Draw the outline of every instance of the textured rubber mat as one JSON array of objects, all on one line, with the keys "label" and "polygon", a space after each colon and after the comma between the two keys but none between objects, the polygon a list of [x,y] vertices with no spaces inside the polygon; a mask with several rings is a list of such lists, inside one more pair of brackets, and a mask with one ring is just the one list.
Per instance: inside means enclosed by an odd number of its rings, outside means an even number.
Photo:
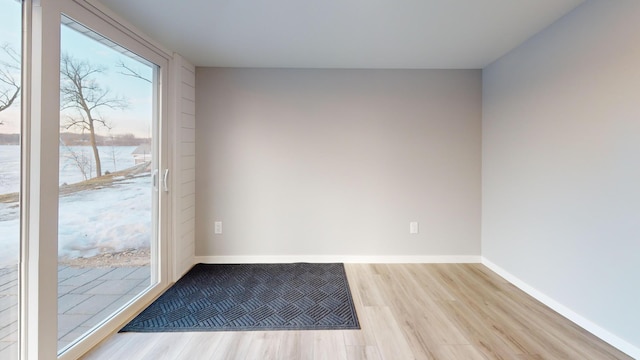
[{"label": "textured rubber mat", "polygon": [[125,332],[227,331],[360,329],[359,324],[351,296],[343,264],[337,263],[325,264],[296,263],[292,264],[197,264],[169,289],[120,331]]}]

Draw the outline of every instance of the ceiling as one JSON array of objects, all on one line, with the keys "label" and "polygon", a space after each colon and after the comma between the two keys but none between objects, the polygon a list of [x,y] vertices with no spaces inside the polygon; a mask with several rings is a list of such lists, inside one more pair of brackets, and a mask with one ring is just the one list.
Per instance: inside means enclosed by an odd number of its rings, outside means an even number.
[{"label": "ceiling", "polygon": [[483,68],[576,7],[585,0],[305,0],[99,0],[106,6],[122,16],[152,38],[170,49],[179,53],[197,66],[306,68],[459,69],[472,69]]}]

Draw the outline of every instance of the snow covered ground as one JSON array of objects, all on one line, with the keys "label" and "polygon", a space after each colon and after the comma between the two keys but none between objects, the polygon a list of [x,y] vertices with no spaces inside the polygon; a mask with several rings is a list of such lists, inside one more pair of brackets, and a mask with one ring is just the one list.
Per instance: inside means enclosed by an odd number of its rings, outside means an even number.
[{"label": "snow covered ground", "polygon": [[[133,178],[124,179],[114,182],[111,186],[77,192],[61,197],[59,205],[59,257],[88,257],[103,252],[112,252],[141,247],[149,247],[152,229],[151,214],[152,189],[148,172]],[[18,257],[19,208],[17,203],[0,203],[0,266],[15,262]],[[12,170],[11,155],[7,152],[15,150],[0,145],[0,167],[3,180],[18,176]],[[134,165],[130,152],[136,147],[114,147],[117,152],[116,161],[117,171]],[[82,176],[76,168],[62,164],[60,183],[74,183],[82,180]],[[106,154],[102,161],[104,170],[113,171],[113,162]],[[9,186],[0,187],[0,194],[13,192]]]},{"label": "snow covered ground", "polygon": [[0,268],[2,268],[6,265],[15,264],[18,258],[18,254],[19,225],[19,208],[17,203],[8,204],[0,202]]},{"label": "snow covered ground", "polygon": [[20,164],[19,160],[20,154],[20,146],[4,145],[0,147],[0,194],[16,192],[19,190],[19,176]]},{"label": "snow covered ground", "polygon": [[151,189],[149,174],[142,174],[135,178],[122,180],[107,188],[77,192],[60,198],[59,207],[59,256],[66,257],[86,257],[96,255],[101,252],[114,252],[134,248],[149,247],[151,234]]}]

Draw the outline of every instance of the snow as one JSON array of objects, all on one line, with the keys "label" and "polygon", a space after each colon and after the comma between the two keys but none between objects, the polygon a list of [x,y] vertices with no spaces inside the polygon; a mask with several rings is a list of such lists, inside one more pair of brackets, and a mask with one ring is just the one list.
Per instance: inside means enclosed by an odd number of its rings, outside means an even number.
[{"label": "snow", "polygon": [[2,145],[0,148],[0,194],[16,192],[19,190],[20,150],[20,146]]},{"label": "snow", "polygon": [[[19,179],[20,165],[19,161],[20,151],[20,147],[15,145],[0,145],[0,194],[19,192]],[[112,172],[125,169],[134,166],[134,159],[132,153],[136,146],[98,146],[103,172],[107,171]],[[84,180],[81,173],[69,155],[71,151],[81,155],[84,155],[91,159],[92,169],[96,169],[93,163],[93,157],[91,148],[87,146],[60,147],[60,169],[59,184],[70,184],[79,182]]]},{"label": "snow", "polygon": [[18,243],[20,222],[19,221],[19,208],[17,203],[5,204],[7,203],[0,203],[0,268],[4,267],[4,265],[13,264],[17,262],[19,251]]},{"label": "snow", "polygon": [[[95,175],[95,166],[94,166],[92,149],[87,146],[71,146],[69,147],[60,147],[60,169],[59,184],[70,184],[82,181],[84,180],[81,173],[70,156],[71,151],[81,155],[86,156],[91,162],[92,175]],[[121,170],[134,166],[134,159],[132,153],[136,146],[99,146],[98,149],[100,155],[102,168],[103,173]]]},{"label": "snow", "polygon": [[94,190],[81,191],[61,198],[59,205],[59,241],[58,246],[59,256],[68,257],[86,257],[96,255],[102,252],[112,252],[135,248],[148,248],[150,244],[151,230],[151,186],[149,174],[143,175],[135,178],[119,182],[115,186]]},{"label": "snow", "polygon": [[[101,188],[81,191],[60,197],[59,206],[58,255],[62,257],[88,257],[103,252],[113,252],[136,248],[149,248],[152,234],[152,196],[153,192],[149,173],[130,178],[118,177],[111,186],[105,186]],[[15,263],[19,253],[19,208],[17,203],[0,203],[0,265]],[[0,162],[2,179],[18,178],[11,171],[17,171],[9,161],[1,162],[10,158],[9,150],[0,145]],[[118,154],[123,158],[116,161],[119,171],[134,164],[130,152],[134,147],[116,147]],[[72,183],[74,179],[82,180],[82,176],[76,168],[74,173],[68,169],[61,168],[61,183]],[[105,170],[113,169],[113,163],[105,157],[102,164]],[[0,187],[0,194],[9,192],[10,186]],[[126,164],[127,158],[131,158],[131,164]]]}]

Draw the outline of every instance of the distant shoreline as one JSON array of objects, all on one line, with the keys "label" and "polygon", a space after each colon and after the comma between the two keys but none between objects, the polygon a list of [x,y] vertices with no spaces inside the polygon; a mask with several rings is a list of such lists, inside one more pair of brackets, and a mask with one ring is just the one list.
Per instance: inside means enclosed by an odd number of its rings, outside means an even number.
[{"label": "distant shoreline", "polygon": [[[96,134],[96,142],[97,146],[138,146],[146,143],[150,143],[151,139],[149,138],[141,138],[131,134],[116,134],[107,136]],[[59,135],[61,143],[65,146],[91,146],[89,140],[89,134],[83,134],[64,132]],[[20,134],[14,133],[10,134],[0,133],[0,146],[15,146],[20,145]]]}]

